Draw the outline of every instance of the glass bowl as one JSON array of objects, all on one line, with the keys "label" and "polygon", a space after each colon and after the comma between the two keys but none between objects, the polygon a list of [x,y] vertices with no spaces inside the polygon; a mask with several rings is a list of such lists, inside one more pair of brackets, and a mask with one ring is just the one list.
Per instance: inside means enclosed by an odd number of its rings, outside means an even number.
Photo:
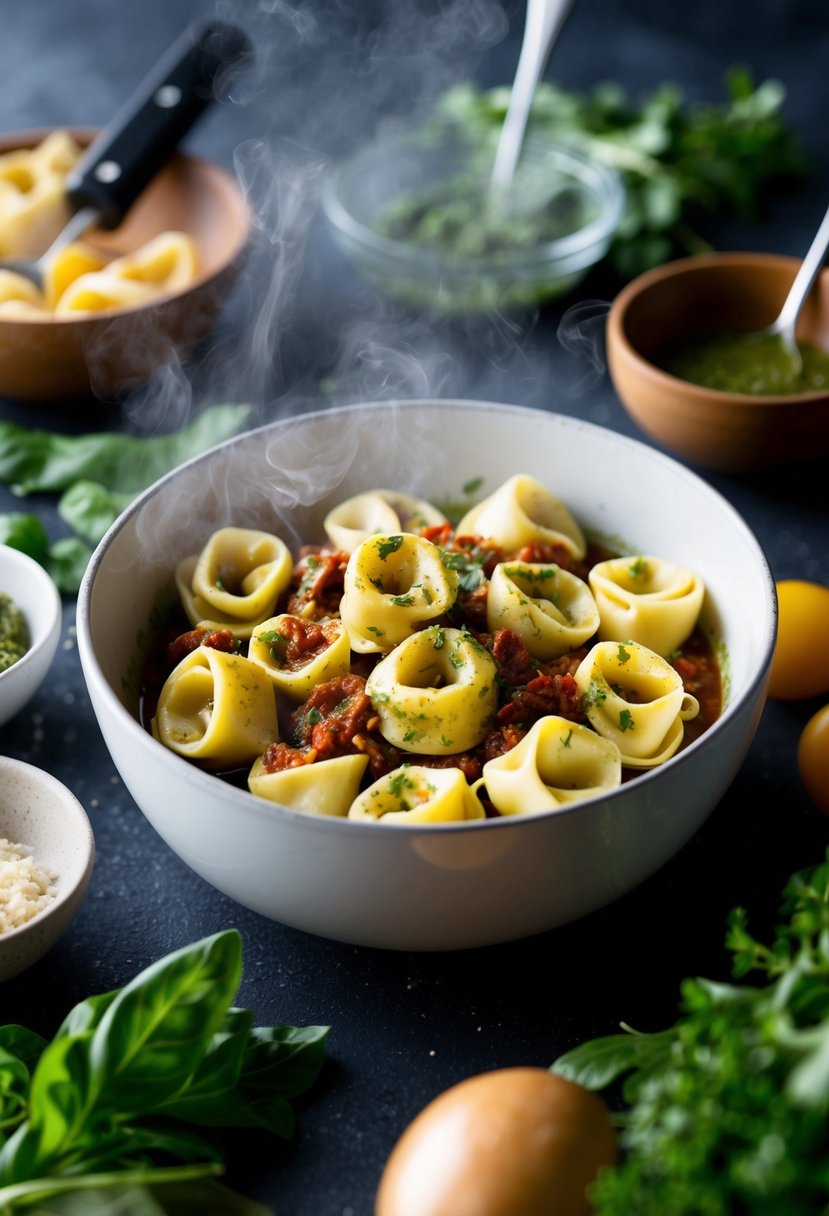
[{"label": "glass bowl", "polygon": [[512,188],[501,197],[489,189],[494,152],[493,142],[473,142],[457,133],[408,133],[382,137],[330,171],[323,188],[322,205],[338,245],[363,275],[389,296],[411,305],[442,313],[473,313],[530,308],[570,291],[605,254],[621,220],[626,200],[623,180],[615,170],[590,160],[570,147],[531,137],[527,140]]}]

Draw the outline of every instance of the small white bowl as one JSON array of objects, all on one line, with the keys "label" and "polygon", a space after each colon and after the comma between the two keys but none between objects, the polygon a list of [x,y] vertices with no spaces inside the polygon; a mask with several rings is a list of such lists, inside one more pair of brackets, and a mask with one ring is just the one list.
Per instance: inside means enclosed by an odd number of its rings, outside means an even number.
[{"label": "small white bowl", "polygon": [[[169,473],[128,507],[94,553],[79,594],[77,616],[79,654],[89,694],[108,748],[129,792],[157,831],[187,864],[225,894],[272,919],[351,944],[410,950],[441,950],[493,944],[557,927],[614,900],[658,869],[688,841],[722,798],[748,751],[762,711],[775,637],[776,604],[773,578],[757,540],[734,508],[700,477],[651,447],[587,422],[540,410],[482,402],[431,400],[357,405],[291,417],[233,439]],[[161,622],[158,612],[174,595],[175,562],[200,548],[220,525],[269,526],[293,545],[321,535],[326,511],[359,491],[387,485],[440,503],[480,477],[487,493],[517,472],[534,476],[568,505],[588,533],[628,552],[661,554],[697,573],[707,589],[702,613],[724,667],[725,710],[705,733],[665,763],[607,794],[554,811],[452,824],[393,825],[309,815],[260,799],[196,767],[155,740],[138,719],[141,656]]]},{"label": "small white bowl", "polygon": [[0,837],[30,849],[33,862],[55,872],[56,897],[45,908],[24,924],[0,934],[0,982],[21,973],[43,956],[65,932],[82,903],[93,868],[95,851],[93,831],[82,805],[67,787],[47,772],[20,760],[0,756]]},{"label": "small white bowl", "polygon": [[60,638],[62,622],[62,607],[60,594],[55,584],[44,568],[26,554],[7,545],[0,545],[0,592],[6,592],[23,613],[29,629],[30,647],[22,657],[0,674],[0,727],[20,711],[40,687],[52,664]]}]

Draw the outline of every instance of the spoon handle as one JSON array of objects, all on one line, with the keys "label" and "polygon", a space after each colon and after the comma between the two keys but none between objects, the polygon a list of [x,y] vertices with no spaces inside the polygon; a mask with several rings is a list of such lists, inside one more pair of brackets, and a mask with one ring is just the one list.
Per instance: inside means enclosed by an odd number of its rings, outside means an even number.
[{"label": "spoon handle", "polygon": [[215,96],[224,74],[252,52],[246,35],[233,26],[217,21],[198,28],[190,27],[174,43],[103,132],[93,142],[67,181],[67,200],[73,213],[90,206],[98,213],[102,227],[115,228],[141,192],[169,158],[183,137]]},{"label": "spoon handle", "polygon": [[507,112],[500,135],[491,180],[492,187],[502,188],[510,185],[517,165],[536,88],[543,73],[554,43],[573,4],[573,0],[528,0],[522,45]]},{"label": "spoon handle", "polygon": [[829,243],[829,208],[828,208],[796,275],[782,308],[773,327],[776,332],[788,336],[794,343],[795,326],[803,304],[810,291],[823,264]]}]

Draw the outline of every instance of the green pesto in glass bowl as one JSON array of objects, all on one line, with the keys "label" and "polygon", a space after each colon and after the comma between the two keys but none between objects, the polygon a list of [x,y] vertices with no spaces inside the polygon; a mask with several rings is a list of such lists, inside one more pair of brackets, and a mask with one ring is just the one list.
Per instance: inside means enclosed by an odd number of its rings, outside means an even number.
[{"label": "green pesto in glass bowl", "polygon": [[504,194],[490,190],[493,144],[471,141],[461,134],[421,132],[387,136],[362,149],[329,173],[322,192],[323,209],[339,247],[365,277],[391,298],[425,310],[449,315],[528,309],[570,292],[606,253],[624,212],[625,192],[620,174],[567,147],[529,137],[511,189]]}]

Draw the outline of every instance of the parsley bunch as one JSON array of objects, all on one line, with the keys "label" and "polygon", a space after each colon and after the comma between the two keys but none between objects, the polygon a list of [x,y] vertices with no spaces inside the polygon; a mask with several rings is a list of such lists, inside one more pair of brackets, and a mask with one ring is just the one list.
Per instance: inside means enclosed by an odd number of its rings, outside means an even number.
[{"label": "parsley bunch", "polygon": [[[674,257],[705,251],[711,247],[703,230],[713,214],[732,214],[748,220],[758,219],[763,191],[772,183],[805,176],[810,166],[795,134],[782,112],[786,92],[781,82],[771,79],[757,85],[748,69],[735,67],[726,76],[726,99],[719,103],[691,104],[678,86],[666,82],[637,100],[616,82],[602,82],[588,92],[568,91],[548,81],[541,82],[535,94],[528,132],[556,142],[567,142],[595,159],[613,166],[622,173],[627,191],[626,213],[609,255],[618,273],[626,279]],[[461,128],[469,136],[496,143],[509,103],[510,88],[502,86],[485,91],[468,82],[445,93],[434,118],[438,126]]]},{"label": "parsley bunch", "polygon": [[601,1172],[591,1194],[597,1216],[686,1216],[814,1216],[829,1206],[829,853],[824,863],[794,875],[785,888],[781,908],[783,920],[770,947],[750,935],[744,909],[736,909],[730,914],[727,943],[733,954],[733,975],[738,980],[754,972],[763,981],[755,985],[688,978],[682,986],[681,1015],[673,1028],[653,1034],[625,1033],[590,1041],[558,1058],[551,1070],[591,1089],[602,1089],[624,1076],[622,1095],[629,1109],[618,1116],[624,1157],[618,1168]]}]

